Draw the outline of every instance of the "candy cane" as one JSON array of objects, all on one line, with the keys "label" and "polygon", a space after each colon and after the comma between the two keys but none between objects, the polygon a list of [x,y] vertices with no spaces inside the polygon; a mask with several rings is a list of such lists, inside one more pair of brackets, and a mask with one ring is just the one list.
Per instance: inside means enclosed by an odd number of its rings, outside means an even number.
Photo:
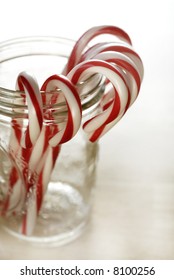
[{"label": "candy cane", "polygon": [[40,173],[38,182],[37,187],[37,213],[39,213],[39,211],[42,205],[44,195],[45,195],[50,179],[51,175],[53,170],[60,151],[60,147],[59,145],[55,147],[48,146],[46,155],[45,156],[45,161],[41,172]]},{"label": "candy cane", "polygon": [[28,113],[29,123],[26,131],[23,138],[22,139],[21,145],[25,148],[31,148],[38,138],[41,132],[42,127],[43,123],[43,116],[42,107],[43,107],[41,95],[38,85],[36,81],[29,73],[23,72],[21,73],[20,73],[17,79],[17,86],[19,90],[24,91],[25,91],[27,101],[28,109]]},{"label": "candy cane", "polygon": [[[30,178],[31,186],[30,196],[27,202],[25,214],[23,216],[20,230],[22,234],[26,235],[30,235],[33,233],[37,219],[38,214],[41,207],[46,190],[50,179],[51,173],[53,169],[60,150],[60,146],[53,148],[49,145],[49,140],[53,134],[58,132],[58,126],[54,126],[54,129],[48,125],[44,124],[42,128],[41,132],[36,142],[32,148],[32,152],[28,161],[29,170],[35,170],[36,174],[38,174],[38,178],[33,178],[33,174],[31,171]],[[53,103],[58,100],[58,98],[54,99],[51,94],[47,92],[48,93],[43,94],[43,101],[46,107],[50,103],[51,99]],[[52,122],[54,121],[52,116],[50,112],[47,112],[47,109],[43,109],[45,118]],[[52,160],[49,159],[52,158]]]},{"label": "candy cane", "polygon": [[68,118],[63,129],[62,129],[57,133],[49,140],[49,144],[54,147],[68,141],[73,137],[74,137],[80,127],[82,115],[82,111],[80,99],[77,91],[72,83],[65,76],[61,75],[53,75],[47,79],[43,85],[42,90],[49,91],[50,91],[54,90],[58,88],[63,92],[67,106],[68,110]]},{"label": "candy cane", "polygon": [[[22,171],[26,185],[27,188],[28,180],[28,170],[29,172],[28,165],[28,161],[32,151],[32,149],[27,149],[31,148],[38,138],[41,132],[42,127],[43,123],[42,100],[40,91],[37,82],[33,77],[32,75],[26,72],[23,72],[18,75],[16,86],[17,89],[25,92],[27,104],[28,106],[28,115],[29,123],[27,128],[23,136],[20,136],[20,143],[19,143],[21,147],[18,151],[21,155],[21,160],[25,161],[24,162],[24,167]],[[27,191],[28,193],[28,188]]]},{"label": "candy cane", "polygon": [[[26,213],[23,218],[21,228],[23,234],[27,235],[31,235],[34,229],[36,222],[37,216],[42,204],[44,195],[46,191],[50,178],[53,169],[60,149],[60,144],[68,141],[75,135],[79,128],[81,123],[82,112],[80,100],[79,96],[73,84],[65,77],[61,75],[53,75],[46,80],[41,89],[41,90],[47,92],[51,92],[60,89],[62,93],[65,97],[65,101],[67,105],[68,110],[67,115],[68,115],[63,128],[59,131],[60,124],[58,130],[57,127],[58,126],[55,122],[54,130],[50,133],[42,131],[34,148],[37,148],[32,155],[30,160],[30,164],[35,164],[36,166],[36,162],[34,163],[34,153],[39,151],[39,155],[43,154],[38,163],[37,171],[38,170],[39,177],[38,181],[36,185],[36,190],[32,192],[31,197],[28,202]],[[39,150],[38,142],[42,146]]]},{"label": "candy cane", "polygon": [[[75,88],[71,82],[65,77],[61,75],[53,75],[46,80],[41,89],[43,91],[48,92],[52,92],[57,89],[61,90],[59,97],[55,99],[54,98],[54,103],[59,101],[57,100],[60,96],[62,102],[62,95],[64,95],[64,99],[67,105],[68,110],[67,115],[67,119],[64,123],[64,127],[61,128],[62,125],[59,124],[59,127],[56,123],[51,132],[48,125],[48,131],[43,132],[46,138],[46,142],[50,144],[46,144],[44,149],[42,149],[42,154],[44,150],[48,157],[52,155],[53,159],[49,165],[51,167],[48,173],[49,168],[44,166],[43,171],[42,177],[45,178],[43,185],[47,186],[48,179],[51,175],[44,175],[47,174],[51,174],[52,171],[55,164],[56,159],[60,149],[60,144],[69,141],[73,137],[74,137],[80,127],[82,115],[82,110],[79,96]],[[54,115],[49,116],[54,124]],[[42,165],[42,161],[39,166]]]},{"label": "candy cane", "polygon": [[[33,77],[29,74],[24,72],[19,75],[17,81],[17,89],[25,92],[28,105],[29,124],[26,133],[22,138],[22,126],[18,120],[12,120],[12,132],[9,145],[9,152],[12,153],[12,158],[14,158],[14,162],[17,158],[20,162],[18,171],[14,166],[11,171],[9,184],[11,193],[10,192],[4,203],[3,213],[5,214],[11,211],[21,210],[23,206],[25,199],[24,193],[28,192],[27,186],[28,184],[28,160],[31,153],[31,149],[25,149],[21,146],[24,144],[24,146],[31,147],[37,139],[41,129],[42,125],[42,105],[40,93],[37,83]],[[23,175],[23,179],[19,177]],[[18,175],[20,171],[21,175]],[[22,185],[25,184],[25,187]]]},{"label": "candy cane", "polygon": [[117,37],[131,45],[131,40],[127,33],[123,30],[117,27],[113,26],[98,26],[94,27],[85,32],[79,39],[74,46],[69,58],[66,66],[63,72],[63,74],[67,75],[73,68],[73,67],[79,63],[84,50],[90,41],[94,38],[100,35],[107,34],[113,35]]},{"label": "candy cane", "polygon": [[21,147],[22,148],[18,151],[21,152],[21,159],[23,159],[25,164],[25,166],[23,170],[23,174],[26,186],[26,193],[28,193],[30,186],[29,182],[28,182],[30,174],[31,173],[33,173],[34,169],[30,170],[28,163],[29,159],[31,155],[32,151],[31,147],[35,144],[41,132],[43,123],[43,116],[42,107],[43,107],[41,95],[37,82],[32,75],[26,72],[23,72],[18,75],[16,86],[20,91],[24,91],[26,96],[26,99],[28,107],[28,117],[29,121],[28,126],[23,136],[22,137],[20,143]]},{"label": "candy cane", "polygon": [[107,77],[112,84],[114,89],[114,97],[108,106],[104,106],[100,109],[102,109],[102,113],[101,113],[89,120],[84,123],[83,127],[85,131],[89,134],[89,139],[93,142],[97,140],[100,136],[107,125],[112,122],[121,118],[125,112],[129,104],[130,100],[130,93],[123,74],[119,69],[107,62],[99,60],[92,60],[90,61],[85,61],[81,63],[72,69],[68,76],[74,84],[77,84],[83,77],[87,75],[96,73],[100,73]]}]

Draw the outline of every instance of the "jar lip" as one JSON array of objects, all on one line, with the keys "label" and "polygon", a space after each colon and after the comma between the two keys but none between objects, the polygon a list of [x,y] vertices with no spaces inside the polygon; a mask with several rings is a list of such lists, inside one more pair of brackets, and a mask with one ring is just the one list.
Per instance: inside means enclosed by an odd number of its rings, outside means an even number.
[{"label": "jar lip", "polygon": [[33,36],[26,36],[18,37],[10,39],[3,41],[0,42],[0,48],[3,48],[7,46],[11,46],[15,44],[30,42],[30,43],[35,42],[55,42],[71,44],[72,46],[74,45],[76,41],[72,39],[64,37],[58,36],[49,36],[51,35],[39,36],[35,35]]},{"label": "jar lip", "polygon": [[[63,37],[55,36],[22,36],[24,37],[19,37],[0,42],[0,50],[1,54],[5,53],[6,56],[4,60],[0,58],[0,63],[7,61],[8,61],[15,58],[43,54],[43,55],[64,56],[68,59],[68,55],[69,56],[76,41],[75,40]],[[16,93],[21,91],[16,91],[15,89],[11,89],[0,85],[0,96],[2,92],[10,97],[14,97]],[[96,74],[94,74],[82,81],[77,84],[77,88],[78,86],[80,87],[89,82],[90,83],[93,78]],[[68,54],[60,53],[59,43],[66,46],[71,48],[69,49],[68,50]],[[38,48],[37,42],[39,44],[43,43],[43,49],[42,49],[40,44]],[[19,47],[19,50],[16,51],[16,47]],[[94,84],[94,89],[98,83],[97,81],[97,84]],[[49,49],[47,44],[50,44]],[[92,86],[91,89],[93,89]],[[7,56],[6,54],[7,51]]]},{"label": "jar lip", "polygon": [[[18,37],[10,39],[0,42],[0,52],[4,50],[4,51],[8,49],[13,49],[15,46],[24,44],[29,43],[55,43],[55,44],[59,43],[68,45],[72,48],[74,46],[75,42],[75,40],[63,37],[55,36],[51,36],[48,35],[44,36],[28,36]],[[15,90],[0,86],[0,92],[2,92],[7,95],[8,95],[12,94],[14,97],[14,93],[15,95],[17,91]]]},{"label": "jar lip", "polygon": [[[0,52],[3,53],[4,51],[4,56],[0,61],[0,63],[5,62],[11,59],[15,58],[41,54],[46,55],[61,56],[68,57],[75,43],[75,40],[63,37],[53,36],[26,36],[11,39],[0,43]],[[97,74],[93,74],[85,80],[80,82],[76,86],[80,89],[82,105],[85,109],[90,107],[96,104],[103,93],[103,79],[102,75]],[[21,100],[23,92],[18,90],[11,89],[4,87],[0,86],[0,105],[2,105],[1,112],[8,115],[13,117],[12,107],[21,110],[22,106],[21,104]],[[62,48],[64,44],[67,48],[61,52]],[[43,44],[43,46],[40,50],[39,46]],[[24,104],[23,108],[26,109]],[[14,116],[15,118],[15,111]],[[18,114],[21,115],[21,113]]]}]

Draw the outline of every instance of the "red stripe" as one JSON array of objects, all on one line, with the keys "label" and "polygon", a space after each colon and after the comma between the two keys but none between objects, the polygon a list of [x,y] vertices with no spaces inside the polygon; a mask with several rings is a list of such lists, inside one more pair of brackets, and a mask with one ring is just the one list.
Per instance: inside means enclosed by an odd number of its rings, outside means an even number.
[{"label": "red stripe", "polygon": [[96,36],[102,34],[106,34],[115,35],[115,36],[125,40],[131,45],[132,45],[131,39],[130,38],[128,34],[122,29],[118,27],[114,26],[103,26],[105,27],[101,28],[102,29],[98,31]]},{"label": "red stripe", "polygon": [[62,75],[59,75],[58,77],[60,81],[64,83],[68,88],[69,86],[69,88],[72,92],[74,97],[75,97],[77,103],[80,111],[82,113],[81,101],[80,100],[79,95],[73,83],[66,77]]},{"label": "red stripe", "polygon": [[41,207],[43,199],[43,182],[42,184],[43,178],[43,170],[42,170],[39,176],[39,178],[38,182],[36,186],[36,192],[37,208],[37,213],[38,213]]},{"label": "red stripe", "polygon": [[[107,44],[110,44],[106,42],[106,47],[103,46],[103,50],[102,48],[98,53],[102,53],[108,51],[113,51],[123,53],[127,53],[131,54],[135,56],[142,62],[142,61],[139,55],[133,50],[129,48],[124,46],[114,45],[115,44],[107,46]],[[80,62],[82,62],[85,58],[88,53],[92,51],[91,50],[97,46],[95,45],[91,47],[83,54],[83,56],[81,58]],[[103,43],[99,43],[98,46],[98,48],[103,45]]]},{"label": "red stripe", "polygon": [[59,81],[63,83],[72,91],[73,95],[74,96],[79,107],[79,109],[82,113],[81,103],[78,93],[72,82],[66,77],[62,75],[55,75],[57,74],[50,76],[44,83],[42,86],[41,90],[46,91],[47,89],[47,87],[49,83],[50,82],[54,80],[55,80]]},{"label": "red stripe", "polygon": [[60,145],[56,145],[58,146],[52,148],[53,150],[53,165],[52,170],[54,168],[56,161],[60,151]]},{"label": "red stripe", "polygon": [[101,51],[101,52],[110,51],[114,51],[123,53],[127,53],[131,54],[135,56],[141,61],[141,59],[139,55],[133,50],[127,47],[123,46],[113,46],[115,45],[107,47],[106,48]]},{"label": "red stripe", "polygon": [[103,107],[103,112],[98,115],[95,116],[87,121],[83,124],[83,128],[85,128],[91,121],[97,117],[97,116],[102,115],[105,110],[109,109],[109,107],[112,107],[111,111],[108,117],[104,123],[102,123],[102,125],[97,129],[100,129],[100,127],[104,126],[109,123],[113,121],[119,114],[120,110],[120,99],[118,94],[116,90],[115,91],[115,96],[112,101],[112,102],[109,103],[109,106]]},{"label": "red stripe", "polygon": [[24,85],[27,90],[28,93],[30,97],[34,108],[36,113],[40,128],[41,130],[43,122],[42,112],[42,108],[41,110],[40,105],[36,96],[36,94],[33,89],[29,82],[28,81],[24,76],[20,76],[19,78],[19,82],[21,80],[23,85]]},{"label": "red stripe", "polygon": [[[125,84],[125,81],[123,77],[120,73],[114,66],[109,63],[105,61],[94,59],[93,60],[89,60],[85,61],[86,62],[81,65],[80,63],[79,69],[78,67],[72,78],[71,79],[71,80],[73,84],[77,84],[78,81],[82,73],[86,70],[93,67],[101,67],[109,69],[116,73],[116,74],[120,76],[120,77],[124,82]],[[101,74],[103,74],[102,72],[101,70]]]},{"label": "red stripe", "polygon": [[25,134],[25,147],[29,148],[32,147],[32,144],[29,131],[29,127],[28,126]]},{"label": "red stripe", "polygon": [[12,123],[12,127],[13,127],[16,138],[20,144],[20,142],[22,134],[22,128],[21,127],[16,120],[13,119],[11,123]]},{"label": "red stripe", "polygon": [[115,92],[115,97],[113,101],[113,104],[111,105],[112,107],[112,109],[108,118],[107,119],[104,124],[107,124],[111,122],[119,115],[120,111],[121,104],[119,95],[118,94],[116,90]]},{"label": "red stripe", "polygon": [[94,142],[98,140],[104,129],[106,125],[102,125],[102,126],[95,130],[91,137],[88,139],[92,142]]},{"label": "red stripe", "polygon": [[74,133],[74,127],[73,118],[71,113],[69,104],[67,102],[68,112],[68,119],[66,125],[66,127],[62,138],[59,144],[59,145],[66,142],[72,138]]},{"label": "red stripe", "polygon": [[22,234],[26,235],[27,232],[26,231],[27,226],[26,228],[27,222],[27,214],[24,214],[22,222]]},{"label": "red stripe", "polygon": [[132,65],[125,61],[120,59],[114,58],[112,59],[110,59],[106,60],[106,61],[115,63],[118,67],[118,65],[122,67],[127,70],[127,71],[131,73],[135,80],[138,88],[138,92],[139,92],[141,83],[140,77],[138,72],[137,71]]}]

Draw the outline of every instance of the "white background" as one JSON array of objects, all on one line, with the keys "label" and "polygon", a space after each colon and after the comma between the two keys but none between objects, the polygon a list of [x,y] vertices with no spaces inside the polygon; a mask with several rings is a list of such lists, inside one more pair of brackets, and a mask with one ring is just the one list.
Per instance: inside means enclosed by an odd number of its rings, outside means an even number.
[{"label": "white background", "polygon": [[20,0],[12,1],[7,0],[1,1],[0,22],[0,41],[22,36],[35,35],[54,35],[76,39],[89,28],[96,25],[115,25],[121,27],[130,35],[135,49],[139,54],[144,62],[145,74],[143,84],[138,99],[118,125],[101,140],[101,146],[96,201],[92,226],[78,241],[64,247],[64,250],[52,249],[48,251],[27,247],[23,244],[19,244],[14,240],[8,240],[5,234],[1,232],[0,251],[0,258],[58,258],[71,259],[75,258],[102,259],[123,259],[130,258],[169,259],[174,257],[174,149],[173,145],[174,133],[174,89],[173,85],[174,75],[174,2],[170,0],[131,1],[127,0],[87,1],[32,0],[28,1]]}]

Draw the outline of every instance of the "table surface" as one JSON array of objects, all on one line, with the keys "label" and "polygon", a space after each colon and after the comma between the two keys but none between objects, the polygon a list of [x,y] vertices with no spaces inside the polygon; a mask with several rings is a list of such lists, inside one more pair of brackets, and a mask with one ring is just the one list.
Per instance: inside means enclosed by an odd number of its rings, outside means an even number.
[{"label": "table surface", "polygon": [[[21,241],[9,235],[0,226],[0,259],[135,259],[174,259],[174,151],[173,147],[174,131],[174,103],[173,86],[174,58],[173,54],[174,44],[173,24],[174,18],[168,1],[151,1],[150,7],[146,1],[139,5],[139,1],[127,1],[128,9],[124,8],[125,2],[119,1],[117,10],[123,9],[126,13],[117,13],[117,20],[115,24],[115,8],[108,13],[108,22],[123,27],[132,35],[135,48],[140,54],[144,62],[145,76],[139,97],[124,117],[100,142],[100,155],[98,169],[98,175],[92,216],[86,231],[77,239],[70,243],[60,247],[38,247]],[[75,23],[73,18],[72,23],[78,28],[85,29],[85,26],[98,25],[103,24],[103,18],[107,16],[105,9],[98,14],[99,19],[96,23],[96,12],[91,9],[91,5],[86,5],[90,10],[90,23],[85,25],[85,19],[89,21],[88,12],[86,18],[84,13],[81,13],[83,24]],[[17,17],[13,10],[8,8],[8,12],[12,11],[15,17],[13,29],[9,24],[9,36],[15,36],[14,31],[22,30],[21,18]],[[50,26],[53,31],[53,25],[57,29],[57,12],[55,8],[55,23]],[[32,16],[37,23],[33,25],[33,31],[38,25],[38,12],[36,17]],[[69,25],[64,29],[63,34],[67,29],[67,37],[69,33]],[[15,27],[18,18],[20,29]],[[28,20],[30,31],[32,21]],[[27,30],[24,23],[23,33]],[[28,14],[20,12],[24,17]],[[46,16],[50,15],[45,9]],[[110,1],[112,7],[114,1]],[[52,21],[54,19],[51,10]],[[14,5],[18,7],[15,1]],[[48,19],[45,24],[48,25]]]}]

